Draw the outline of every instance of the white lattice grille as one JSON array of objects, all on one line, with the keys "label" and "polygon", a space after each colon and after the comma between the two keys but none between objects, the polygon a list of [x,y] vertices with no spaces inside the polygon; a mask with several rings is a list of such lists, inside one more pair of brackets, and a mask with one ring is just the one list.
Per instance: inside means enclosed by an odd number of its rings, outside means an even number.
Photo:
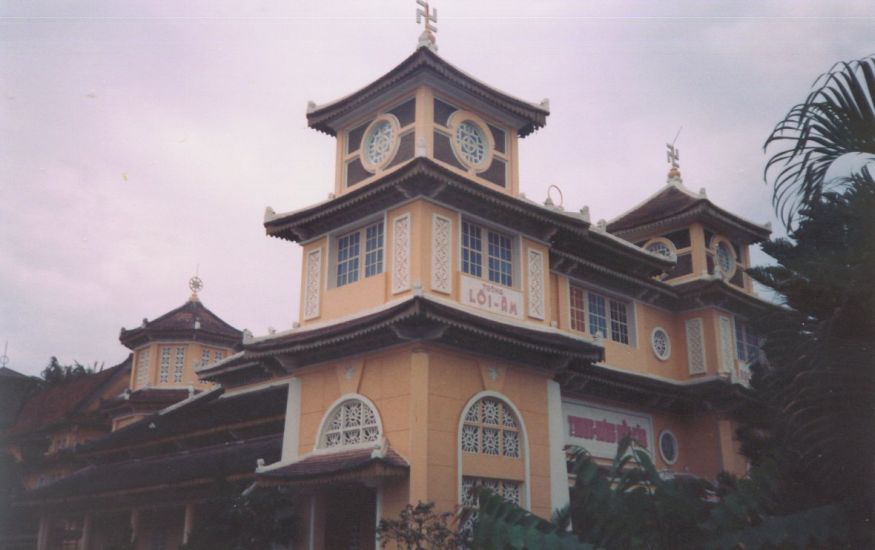
[{"label": "white lattice grille", "polygon": [[487,154],[488,143],[484,132],[478,125],[471,121],[464,121],[457,126],[456,133],[456,140],[459,151],[464,161],[472,165],[478,165],[483,162]]},{"label": "white lattice grille", "polygon": [[150,348],[146,348],[138,352],[136,382],[136,389],[147,386],[149,382],[150,358]]},{"label": "white lattice grille", "polygon": [[183,381],[186,348],[183,346],[178,346],[175,351],[174,376],[174,383],[182,383]]},{"label": "white lattice grille", "polygon": [[672,253],[671,249],[667,245],[662,242],[657,241],[647,246],[646,250],[649,252],[658,254],[667,257],[671,257]]},{"label": "white lattice grille", "polygon": [[466,411],[460,437],[460,445],[463,452],[518,458],[522,455],[520,442],[519,425],[511,409],[503,402],[494,398],[485,397],[477,401]]},{"label": "white lattice grille", "polygon": [[320,441],[320,447],[337,447],[378,441],[380,437],[380,431],[376,412],[366,403],[358,399],[349,399],[336,406],[330,414],[325,423]]},{"label": "white lattice grille", "polygon": [[383,120],[374,125],[365,140],[365,155],[368,162],[373,165],[380,165],[387,157],[391,151],[394,141],[394,130],[392,125],[388,120]]},{"label": "white lattice grille", "polygon": [[162,347],[160,350],[159,377],[159,383],[167,383],[169,379],[171,352],[172,348],[168,347]]},{"label": "white lattice grille", "polygon": [[655,328],[652,334],[651,341],[653,350],[657,357],[664,360],[670,356],[670,342],[668,334],[661,328]]},{"label": "white lattice grille", "polygon": [[464,533],[470,533],[477,516],[477,505],[475,492],[477,488],[482,487],[488,489],[508,501],[520,506],[522,505],[521,495],[522,484],[517,481],[464,476],[462,480],[460,491],[460,501],[462,506],[473,510],[460,530]]}]

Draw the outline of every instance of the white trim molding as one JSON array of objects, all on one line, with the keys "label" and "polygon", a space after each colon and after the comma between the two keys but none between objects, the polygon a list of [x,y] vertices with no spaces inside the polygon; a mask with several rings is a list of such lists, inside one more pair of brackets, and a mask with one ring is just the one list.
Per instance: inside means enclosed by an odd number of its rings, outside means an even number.
[{"label": "white trim molding", "polygon": [[568,475],[566,467],[564,421],[562,405],[561,389],[559,383],[550,379],[547,383],[548,422],[549,461],[550,467],[550,495],[552,512],[563,508],[570,503],[570,493]]},{"label": "white trim molding", "polygon": [[301,408],[301,380],[298,378],[293,378],[288,381],[288,389],[285,422],[282,443],[281,462],[291,462],[299,456],[300,436]]},{"label": "white trim molding", "polygon": [[[377,407],[370,399],[358,393],[348,393],[341,396],[330,405],[325,411],[319,425],[313,447],[314,453],[333,452],[358,448],[370,448],[379,444],[383,439],[384,434],[381,416]],[[339,405],[348,400],[356,400],[360,401],[367,406],[374,412],[378,433],[378,438],[377,442],[367,442],[351,445],[342,445],[335,447],[320,447],[320,442],[328,419]]]}]

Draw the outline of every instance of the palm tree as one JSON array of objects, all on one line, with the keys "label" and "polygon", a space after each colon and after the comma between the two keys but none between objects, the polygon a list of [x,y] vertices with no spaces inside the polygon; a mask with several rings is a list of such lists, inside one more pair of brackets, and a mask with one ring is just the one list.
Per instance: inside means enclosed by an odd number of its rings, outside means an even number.
[{"label": "palm tree", "polygon": [[[786,227],[790,229],[799,208],[817,202],[827,190],[841,191],[848,183],[848,179],[829,171],[841,159],[857,166],[875,162],[875,55],[860,60],[838,63],[815,81],[813,90],[803,103],[794,106],[776,126],[764,144],[766,150],[771,146],[780,147],[767,163],[764,173],[766,181],[773,185],[773,205]],[[851,175],[859,170],[850,169]]]}]

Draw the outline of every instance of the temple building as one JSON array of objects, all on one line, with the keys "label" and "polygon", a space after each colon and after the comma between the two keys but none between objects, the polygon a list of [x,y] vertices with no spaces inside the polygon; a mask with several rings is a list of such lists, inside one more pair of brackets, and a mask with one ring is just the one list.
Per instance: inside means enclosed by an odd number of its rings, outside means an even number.
[{"label": "temple building", "polygon": [[[587,214],[529,200],[519,192],[519,142],[547,124],[549,104],[525,102],[471,77],[439,56],[431,32],[426,31],[414,53],[381,77],[340,100],[307,108],[308,126],[336,138],[335,180],[330,200],[285,214],[267,208],[263,224],[268,235],[303,247],[299,321],[292,329],[256,337],[238,332],[208,313],[196,299],[163,317],[120,335],[132,352],[128,392],[103,405],[115,430],[77,449],[89,466],[30,493],[26,505],[41,515],[40,548],[51,548],[51,525],[66,521],[79,525],[79,548],[101,548],[119,524],[129,525],[141,548],[176,548],[197,525],[199,507],[219,477],[243,483],[249,492],[282,487],[294,495],[300,528],[293,548],[375,548],[378,519],[395,517],[406,504],[433,501],[442,512],[470,502],[468,488],[480,483],[545,519],[570,501],[565,447],[579,445],[607,464],[626,434],[650,451],[660,470],[712,479],[722,470],[745,473],[727,412],[749,377],[748,364],[759,352],[747,322],[772,305],[756,296],[744,269],[750,266],[749,246],[768,237],[770,228],[743,219],[685,187],[675,158],[666,182],[654,182],[655,194],[610,223],[592,223]],[[138,393],[160,391],[186,393],[171,407],[156,396],[137,402]]]}]

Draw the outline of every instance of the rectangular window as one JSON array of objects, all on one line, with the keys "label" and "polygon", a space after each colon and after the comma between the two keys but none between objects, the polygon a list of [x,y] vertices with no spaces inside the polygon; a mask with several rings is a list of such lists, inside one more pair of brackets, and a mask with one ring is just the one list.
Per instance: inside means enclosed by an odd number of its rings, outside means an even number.
[{"label": "rectangular window", "polygon": [[610,300],[611,326],[611,337],[614,341],[625,344],[629,344],[628,316],[627,313],[627,304],[614,300]]},{"label": "rectangular window", "polygon": [[383,272],[383,222],[366,227],[365,277],[369,277],[377,274]]},{"label": "rectangular window", "polygon": [[186,349],[184,346],[176,347],[175,363],[174,368],[174,382],[179,383],[183,382],[184,367],[185,361],[185,355]]},{"label": "rectangular window", "polygon": [[605,338],[607,335],[607,318],[604,297],[590,292],[588,295],[589,317],[589,331],[593,336],[600,334]]},{"label": "rectangular window", "polygon": [[[587,296],[589,331],[593,336],[599,334],[616,342],[624,344],[630,344],[630,319],[629,304],[620,300],[610,299],[590,291]],[[584,317],[583,306],[583,290],[572,285],[571,303],[572,329],[582,330]]]},{"label": "rectangular window", "polygon": [[479,226],[466,222],[462,222],[462,271],[473,276],[478,277],[482,277],[482,250],[481,229]]},{"label": "rectangular window", "polygon": [[210,364],[210,350],[206,348],[203,348],[200,363],[201,366],[205,366],[209,364]]},{"label": "rectangular window", "polygon": [[224,352],[222,351],[216,351],[215,354],[215,359],[217,362],[223,359],[224,357]]},{"label": "rectangular window", "polygon": [[169,375],[171,354],[171,347],[162,347],[160,351],[159,380],[160,383],[167,383],[169,379]]},{"label": "rectangular window", "polygon": [[584,290],[581,288],[571,284],[570,289],[570,314],[571,328],[576,331],[585,332],[586,326],[586,320],[584,298]]},{"label": "rectangular window", "polygon": [[359,259],[359,243],[360,235],[358,231],[338,238],[337,261],[337,286],[341,286],[358,281]]},{"label": "rectangular window", "polygon": [[[382,221],[349,233],[337,238],[336,275],[336,286],[340,287],[357,281],[362,277],[370,277],[383,272],[384,262],[384,225]],[[361,241],[365,243],[364,249],[363,274],[360,272],[362,267],[361,256]]]},{"label": "rectangular window", "polygon": [[489,281],[508,286],[513,286],[513,266],[512,237],[499,232],[484,228],[466,221],[462,221],[462,244],[461,249],[462,271],[476,277],[482,277],[484,269],[483,236],[485,232],[487,241],[486,260],[486,267],[487,277]]},{"label": "rectangular window", "polygon": [[512,286],[512,264],[511,241],[510,237],[489,230],[488,235],[489,240],[488,253],[488,272],[490,281],[499,283],[506,286]]},{"label": "rectangular window", "polygon": [[759,359],[760,352],[759,345],[759,338],[753,332],[748,324],[736,318],[735,321],[736,345],[737,356],[738,360],[751,363]]}]

